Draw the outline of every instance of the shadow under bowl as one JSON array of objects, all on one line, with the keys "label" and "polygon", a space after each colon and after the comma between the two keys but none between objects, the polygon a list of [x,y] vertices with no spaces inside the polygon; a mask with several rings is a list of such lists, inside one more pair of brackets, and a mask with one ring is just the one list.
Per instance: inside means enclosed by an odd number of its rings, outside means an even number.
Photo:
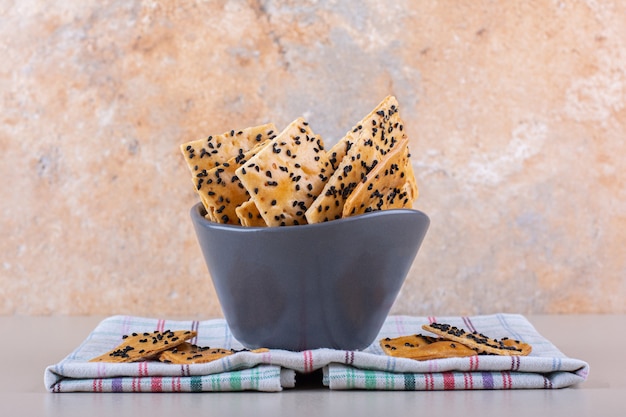
[{"label": "shadow under bowl", "polygon": [[246,227],[214,223],[204,218],[205,210],[199,202],[191,211],[193,225],[225,318],[235,338],[248,348],[262,347],[298,351],[319,348],[350,350],[364,349],[374,341],[397,296],[424,238],[430,223],[428,216],[420,211],[409,209],[398,209],[379,211],[318,224],[280,227]]}]

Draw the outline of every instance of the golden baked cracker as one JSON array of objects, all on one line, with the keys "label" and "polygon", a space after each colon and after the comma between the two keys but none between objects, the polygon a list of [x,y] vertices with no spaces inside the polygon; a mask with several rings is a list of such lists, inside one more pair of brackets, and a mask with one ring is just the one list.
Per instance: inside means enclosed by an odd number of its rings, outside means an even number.
[{"label": "golden baked cracker", "polygon": [[442,340],[416,349],[410,357],[417,360],[425,360],[446,358],[474,356],[478,354],[476,351],[464,345],[447,340]]},{"label": "golden baked cracker", "polygon": [[161,362],[179,364],[204,363],[207,363],[233,354],[235,351],[219,348],[202,347],[186,342],[174,348],[161,353],[158,358]]},{"label": "golden baked cracker", "polygon": [[397,101],[394,96],[388,96],[380,103],[367,115],[350,130],[346,133],[344,137],[340,140],[328,151],[329,159],[334,170],[337,169],[343,158],[352,147],[362,133],[364,127],[368,127],[371,120],[376,119],[378,115],[376,113],[382,110],[389,109],[393,106],[398,106]]},{"label": "golden baked cracker", "polygon": [[432,324],[422,326],[423,329],[439,336],[462,344],[481,353],[485,353],[508,356],[526,356],[531,352],[532,348],[530,344],[506,338],[500,340],[494,339],[477,332],[468,333],[463,329],[443,323],[430,323]]},{"label": "golden baked cracker", "polygon": [[355,136],[363,127],[360,123],[350,131],[345,134],[345,136],[334,145],[331,148],[328,152],[328,156],[333,172],[337,169],[347,152],[353,145],[356,140]]},{"label": "golden baked cracker", "polygon": [[388,337],[380,340],[379,343],[382,349],[386,352],[392,356],[394,356],[393,353],[401,347],[408,347],[415,348],[420,347],[442,340],[442,339],[436,337],[421,335],[423,334],[416,334],[412,335],[409,335],[392,338]]},{"label": "golden baked cracker", "polygon": [[323,187],[327,178],[327,171],[330,167],[322,139],[314,134],[303,118],[298,118],[287,127],[263,149],[254,156],[245,164],[236,170],[236,175],[248,191],[251,197],[268,226],[278,226],[306,224],[304,213]]},{"label": "golden baked cracker", "polygon": [[380,163],[367,174],[363,181],[358,184],[345,202],[342,215],[344,217],[375,211],[396,208],[411,208],[414,200],[418,197],[417,187],[412,168],[408,145],[408,137],[400,141],[384,158]]},{"label": "golden baked cracker", "polygon": [[186,342],[177,347],[163,352],[158,357],[159,361],[166,363],[181,364],[208,363],[239,352],[246,351],[254,353],[260,353],[269,351],[265,348],[256,349],[250,351],[246,349],[242,350],[238,350],[218,348],[204,347]]},{"label": "golden baked cracker", "polygon": [[207,218],[218,223],[239,225],[241,224],[236,212],[236,208],[250,199],[249,193],[241,183],[235,173],[237,168],[244,164],[270,142],[269,139],[259,143],[249,150],[229,159],[228,161],[209,170],[204,178],[204,184],[200,192],[203,196],[207,213]]},{"label": "golden baked cracker", "polygon": [[346,154],[337,162],[337,167],[319,195],[306,211],[306,218],[309,223],[317,223],[341,218],[345,202],[355,188],[365,177],[395,145],[405,137],[403,123],[400,119],[397,100],[392,96],[388,96],[378,106],[340,141],[344,144],[339,146],[339,150],[335,151],[336,156],[329,155],[331,162],[339,158],[344,149]]},{"label": "golden baked cracker", "polygon": [[380,345],[384,352],[389,356],[406,358],[418,360],[427,360],[444,358],[474,356],[477,352],[462,344],[439,338],[435,338],[418,334],[420,335],[403,336],[395,338],[387,338],[380,340]]},{"label": "golden baked cracker", "polygon": [[532,347],[530,344],[516,340],[511,339],[507,337],[505,337],[501,339],[500,338],[499,342],[508,347],[513,347],[522,351],[521,356],[526,356],[531,353],[532,349]]},{"label": "golden baked cracker", "polygon": [[148,358],[168,349],[175,347],[196,336],[197,332],[189,330],[179,330],[173,331],[167,330],[163,332],[159,331],[136,333],[123,336],[123,342],[115,348],[104,354],[90,360],[90,362],[113,362],[118,363],[133,362]]},{"label": "golden baked cracker", "polygon": [[179,147],[191,172],[194,186],[207,210],[203,189],[205,185],[205,178],[209,170],[251,149],[257,144],[274,137],[276,133],[276,129],[273,123],[250,127],[237,131],[233,130],[217,135],[211,135],[204,139],[196,140],[184,143]]},{"label": "golden baked cracker", "polygon": [[250,199],[239,206],[235,209],[236,214],[240,221],[241,225],[251,227],[262,227],[267,226],[266,222],[261,215],[254,201]]}]

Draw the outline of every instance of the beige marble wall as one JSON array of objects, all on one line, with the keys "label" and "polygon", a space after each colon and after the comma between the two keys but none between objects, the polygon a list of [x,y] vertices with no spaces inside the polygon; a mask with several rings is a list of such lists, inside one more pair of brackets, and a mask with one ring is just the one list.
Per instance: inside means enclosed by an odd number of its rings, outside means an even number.
[{"label": "beige marble wall", "polygon": [[340,1],[202,1],[74,0],[54,1],[23,0],[0,2],[0,314],[115,314],[220,316],[220,309],[190,224],[188,210],[197,200],[177,145],[184,141],[272,120],[281,127],[301,115],[331,144],[387,94],[397,95],[411,141],[413,160],[421,195],[415,206],[429,214],[433,224],[392,312],[409,314],[473,314],[505,311],[525,313],[626,312],[626,3],[621,1]]}]

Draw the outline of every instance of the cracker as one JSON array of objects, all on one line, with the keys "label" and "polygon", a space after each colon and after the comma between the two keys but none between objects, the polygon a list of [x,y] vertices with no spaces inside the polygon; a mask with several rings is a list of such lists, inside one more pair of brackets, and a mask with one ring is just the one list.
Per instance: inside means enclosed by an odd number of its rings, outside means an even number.
[{"label": "cracker", "polygon": [[161,353],[158,358],[161,362],[177,364],[206,363],[234,354],[235,350],[229,350],[221,348],[214,348],[197,346],[197,345],[186,342],[174,348]]},{"label": "cracker", "polygon": [[338,219],[342,217],[345,202],[355,188],[394,146],[405,137],[403,123],[400,118],[397,100],[392,96],[388,96],[367,116],[363,119],[333,148],[328,161],[333,161],[336,168],[319,195],[305,213],[308,223],[316,223]]},{"label": "cracker", "polygon": [[241,222],[236,212],[236,208],[250,199],[248,192],[235,174],[237,168],[244,164],[270,142],[269,139],[259,143],[251,149],[238,155],[219,165],[207,171],[207,174],[204,178],[204,184],[200,192],[202,193],[207,211],[207,218],[218,223],[239,225]]},{"label": "cracker", "polygon": [[440,338],[418,334],[409,335],[392,338],[388,337],[380,340],[379,343],[382,349],[388,354],[392,356],[396,356],[396,351],[403,347],[418,348],[441,340]]},{"label": "cracker", "polygon": [[417,360],[425,360],[458,357],[475,356],[477,352],[462,344],[440,338],[436,338],[419,334],[420,335],[403,336],[395,338],[387,338],[380,340],[380,346],[388,356],[407,358]]},{"label": "cracker", "polygon": [[241,225],[251,227],[262,227],[267,226],[266,222],[261,215],[258,208],[254,202],[254,201],[250,199],[242,204],[236,208],[236,214],[240,221]]},{"label": "cracker", "polygon": [[356,139],[355,135],[363,128],[361,123],[350,131],[346,133],[344,137],[335,144],[328,152],[329,161],[334,172],[336,170],[348,151],[353,145],[355,143]]},{"label": "cracker", "polygon": [[158,331],[137,333],[123,336],[123,342],[115,348],[104,354],[90,360],[90,362],[113,362],[118,363],[133,362],[149,358],[163,351],[180,345],[187,340],[197,336],[197,332],[188,330],[179,330],[173,331],[167,330],[162,332]]},{"label": "cracker", "polygon": [[201,200],[208,212],[204,190],[206,176],[208,171],[225,162],[251,149],[256,145],[275,136],[276,130],[274,124],[270,123],[258,126],[250,127],[237,131],[233,130],[222,134],[209,136],[204,139],[196,140],[184,143],[179,147],[191,172],[194,186]]},{"label": "cracker", "polygon": [[328,177],[327,171],[330,167],[322,139],[314,134],[303,118],[299,118],[294,121],[266,146],[245,164],[236,170],[236,175],[249,192],[261,215],[268,226],[279,226],[305,224],[306,220],[304,213],[323,187]]},{"label": "cracker", "polygon": [[477,332],[468,333],[463,329],[447,324],[439,323],[430,323],[432,324],[422,326],[423,329],[439,336],[462,344],[481,353],[509,356],[526,356],[533,350],[529,344],[507,338],[499,339],[494,339]]},{"label": "cracker", "polygon": [[250,351],[246,349],[242,350],[227,349],[221,348],[213,348],[206,346],[200,346],[186,342],[177,347],[163,352],[158,357],[159,361],[166,363],[179,364],[187,364],[208,363],[239,352],[246,351],[254,353],[260,353],[269,351],[265,348],[256,349]]},{"label": "cracker", "polygon": [[360,121],[349,131],[345,134],[343,138],[336,143],[328,152],[330,161],[333,169],[337,169],[346,154],[354,145],[362,133],[364,127],[368,127],[371,120],[375,120],[379,115],[375,114],[382,110],[384,111],[392,106],[398,106],[397,101],[394,96],[388,96],[380,103],[366,116]]},{"label": "cracker", "polygon": [[404,138],[392,149],[376,167],[372,169],[358,185],[346,200],[343,209],[342,216],[346,217],[369,212],[397,208],[411,208],[414,200],[417,198],[418,192],[412,167],[408,145],[408,138]]}]

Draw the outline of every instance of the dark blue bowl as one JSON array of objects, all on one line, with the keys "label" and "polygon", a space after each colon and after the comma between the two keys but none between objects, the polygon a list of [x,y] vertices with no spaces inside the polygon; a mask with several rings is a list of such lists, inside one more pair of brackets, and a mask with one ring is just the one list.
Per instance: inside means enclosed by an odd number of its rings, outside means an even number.
[{"label": "dark blue bowl", "polygon": [[423,240],[430,223],[428,216],[418,210],[398,209],[379,211],[318,224],[280,227],[244,227],[214,223],[204,218],[205,210],[199,202],[191,211],[192,221],[225,318],[235,338],[248,348],[264,347],[299,351],[317,348],[329,348],[349,350],[363,349],[373,342],[394,302]]}]

